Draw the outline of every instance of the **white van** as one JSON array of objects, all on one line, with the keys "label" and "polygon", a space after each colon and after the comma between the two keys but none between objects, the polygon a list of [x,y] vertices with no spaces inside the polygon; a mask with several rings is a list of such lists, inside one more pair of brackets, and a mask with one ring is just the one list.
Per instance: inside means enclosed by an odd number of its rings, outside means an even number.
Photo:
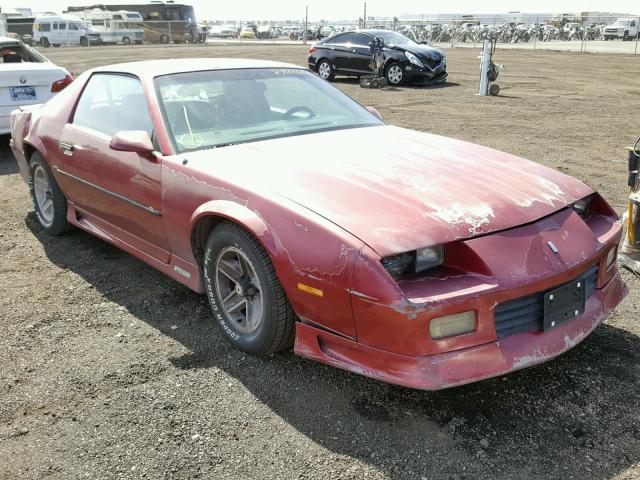
[{"label": "white van", "polygon": [[132,11],[111,11],[95,8],[81,12],[73,12],[88,24],[93,31],[100,34],[100,37],[104,43],[142,44],[144,40],[144,29],[141,27],[143,19],[140,13]]},{"label": "white van", "polygon": [[54,16],[39,16],[35,18],[33,29],[33,38],[34,42],[43,47],[58,46],[65,44],[88,46],[102,43],[100,33],[87,26],[83,20],[75,16],[67,15],[58,15]]}]

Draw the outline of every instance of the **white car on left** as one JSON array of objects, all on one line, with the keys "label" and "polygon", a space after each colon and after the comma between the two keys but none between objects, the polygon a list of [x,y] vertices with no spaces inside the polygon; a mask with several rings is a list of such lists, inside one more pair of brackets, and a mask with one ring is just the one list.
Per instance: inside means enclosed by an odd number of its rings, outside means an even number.
[{"label": "white car on left", "polygon": [[22,106],[45,103],[72,82],[73,78],[67,70],[54,64],[41,54],[17,39],[13,38],[0,36],[0,134],[10,133],[9,118],[11,111]]}]

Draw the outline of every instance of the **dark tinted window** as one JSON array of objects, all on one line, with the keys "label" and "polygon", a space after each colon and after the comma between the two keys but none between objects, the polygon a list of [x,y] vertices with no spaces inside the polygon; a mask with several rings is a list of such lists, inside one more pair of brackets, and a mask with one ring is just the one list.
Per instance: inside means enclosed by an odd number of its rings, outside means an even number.
[{"label": "dark tinted window", "polygon": [[354,32],[347,32],[349,33],[344,33],[336,35],[329,39],[328,39],[327,43],[336,44],[354,44],[356,35]]},{"label": "dark tinted window", "polygon": [[51,29],[51,24],[49,23],[43,23],[39,24],[39,30],[42,32],[49,32]]},{"label": "dark tinted window", "polygon": [[356,44],[360,46],[369,46],[369,43],[373,42],[373,37],[370,37],[372,36],[366,34],[358,33],[356,39]]},{"label": "dark tinted window", "polygon": [[130,76],[110,74],[94,74],[86,86],[78,103],[74,117],[73,123],[80,126],[87,127],[112,137],[116,132],[126,130],[143,130],[152,133],[152,126],[142,86],[138,79]]}]

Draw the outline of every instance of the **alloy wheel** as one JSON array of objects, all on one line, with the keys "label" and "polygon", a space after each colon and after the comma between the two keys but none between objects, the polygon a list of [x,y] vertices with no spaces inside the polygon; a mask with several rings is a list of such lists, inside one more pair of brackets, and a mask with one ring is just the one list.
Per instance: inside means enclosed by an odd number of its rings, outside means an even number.
[{"label": "alloy wheel", "polygon": [[216,261],[215,269],[215,276],[216,288],[223,311],[238,331],[248,335],[255,332],[261,324],[263,316],[263,296],[260,283],[254,267],[246,254],[236,247],[230,246],[221,250]]},{"label": "alloy wheel", "polygon": [[321,78],[325,79],[325,80],[329,78],[331,74],[331,68],[328,62],[323,62],[319,65],[318,72]]},{"label": "alloy wheel", "polygon": [[53,223],[54,215],[54,207],[50,180],[46,171],[41,166],[37,166],[33,173],[33,184],[35,200],[43,223],[46,228]]},{"label": "alloy wheel", "polygon": [[389,69],[387,75],[389,82],[395,85],[396,85],[402,82],[403,76],[403,72],[400,66],[396,65],[392,65]]}]

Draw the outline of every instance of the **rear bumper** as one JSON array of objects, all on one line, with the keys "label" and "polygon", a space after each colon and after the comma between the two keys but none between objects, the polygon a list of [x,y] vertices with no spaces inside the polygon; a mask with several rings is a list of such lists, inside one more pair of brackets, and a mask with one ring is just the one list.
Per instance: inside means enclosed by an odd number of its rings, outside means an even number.
[{"label": "rear bumper", "polygon": [[618,272],[604,288],[596,291],[588,300],[584,314],[545,333],[541,331],[521,333],[483,344],[446,353],[418,357],[402,355],[375,348],[302,323],[296,325],[295,353],[304,357],[383,381],[412,388],[427,390],[443,389],[497,376],[547,361],[574,347],[590,334],[622,300],[628,291]]}]

